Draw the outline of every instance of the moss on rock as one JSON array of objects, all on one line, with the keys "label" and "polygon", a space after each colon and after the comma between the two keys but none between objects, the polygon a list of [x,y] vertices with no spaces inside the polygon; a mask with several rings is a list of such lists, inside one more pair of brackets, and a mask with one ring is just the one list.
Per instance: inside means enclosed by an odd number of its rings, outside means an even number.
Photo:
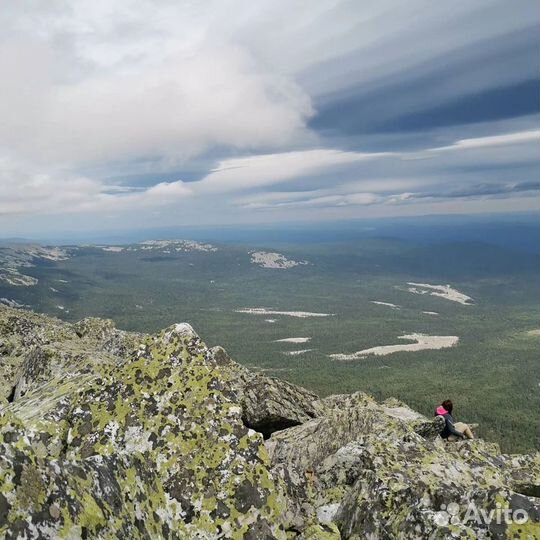
[{"label": "moss on rock", "polygon": [[[111,321],[89,318],[73,325],[25,311],[0,307],[0,527],[0,538],[185,539],[285,540],[436,539],[540,539],[540,455],[503,456],[497,446],[480,440],[444,444],[437,434],[442,429],[437,420],[426,418],[394,399],[379,403],[365,392],[322,399],[292,384],[251,373],[234,363],[222,348],[208,349],[188,324],[177,324],[151,336],[119,331]],[[498,511],[527,512],[528,522],[474,520],[467,513],[471,505],[486,515]]]},{"label": "moss on rock", "polygon": [[[73,341],[79,340],[79,354],[64,356],[64,371],[44,370],[48,377],[33,378],[26,394],[2,410],[0,420],[0,489],[5,501],[0,510],[0,532],[7,537],[14,533],[31,538],[218,538],[243,539],[254,526],[266,531],[269,538],[285,538],[284,528],[281,520],[284,500],[269,471],[269,460],[260,435],[247,429],[242,422],[240,408],[222,392],[227,380],[209,358],[208,350],[195,333],[175,325],[154,336],[147,337],[123,359],[101,356],[104,348],[95,346],[110,334],[111,327],[107,324],[105,332],[80,332],[80,324],[77,332],[66,331],[67,343],[55,343],[58,348],[73,348]],[[41,326],[39,332],[44,336],[48,329]],[[94,340],[95,358],[90,354]]]}]

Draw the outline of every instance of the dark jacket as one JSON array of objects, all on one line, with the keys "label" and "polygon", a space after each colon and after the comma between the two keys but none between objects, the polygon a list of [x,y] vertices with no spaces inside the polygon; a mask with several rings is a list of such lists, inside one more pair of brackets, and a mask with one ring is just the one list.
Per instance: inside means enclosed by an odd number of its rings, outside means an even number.
[{"label": "dark jacket", "polygon": [[440,434],[443,439],[448,439],[451,434],[459,438],[464,438],[464,434],[455,429],[454,420],[451,414],[440,407],[435,411],[435,416],[439,415],[443,417],[445,421],[445,426]]}]

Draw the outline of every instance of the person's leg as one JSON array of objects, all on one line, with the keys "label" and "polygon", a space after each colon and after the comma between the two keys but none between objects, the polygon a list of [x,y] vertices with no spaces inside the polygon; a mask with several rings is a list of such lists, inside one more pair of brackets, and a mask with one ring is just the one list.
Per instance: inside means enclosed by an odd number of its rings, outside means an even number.
[{"label": "person's leg", "polygon": [[467,424],[460,422],[458,422],[454,424],[455,429],[460,432],[464,434],[466,438],[470,439],[474,438],[473,434],[470,428]]}]

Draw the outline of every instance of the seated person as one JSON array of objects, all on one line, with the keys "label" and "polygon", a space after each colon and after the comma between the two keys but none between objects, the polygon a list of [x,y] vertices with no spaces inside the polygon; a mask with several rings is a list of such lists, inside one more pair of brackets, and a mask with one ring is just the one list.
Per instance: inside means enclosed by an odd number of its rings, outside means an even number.
[{"label": "seated person", "polygon": [[440,415],[445,419],[445,426],[440,435],[444,440],[453,441],[464,439],[473,439],[474,437],[470,428],[467,424],[460,422],[455,422],[452,416],[453,404],[451,400],[446,400],[435,410],[435,416]]}]

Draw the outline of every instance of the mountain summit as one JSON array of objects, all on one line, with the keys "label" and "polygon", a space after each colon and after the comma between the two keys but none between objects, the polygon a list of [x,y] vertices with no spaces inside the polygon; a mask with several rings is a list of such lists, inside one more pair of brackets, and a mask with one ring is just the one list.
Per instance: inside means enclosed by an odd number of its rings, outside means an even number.
[{"label": "mountain summit", "polygon": [[503,455],[495,444],[479,440],[445,444],[439,436],[441,418],[428,419],[394,398],[380,403],[365,393],[321,398],[295,385],[248,370],[231,360],[222,347],[208,348],[187,323],[174,325],[152,336],[117,330],[111,321],[91,318],[72,324],[22,310],[0,306],[0,537],[8,539],[74,538],[305,540],[516,538],[540,538],[540,455]]}]

